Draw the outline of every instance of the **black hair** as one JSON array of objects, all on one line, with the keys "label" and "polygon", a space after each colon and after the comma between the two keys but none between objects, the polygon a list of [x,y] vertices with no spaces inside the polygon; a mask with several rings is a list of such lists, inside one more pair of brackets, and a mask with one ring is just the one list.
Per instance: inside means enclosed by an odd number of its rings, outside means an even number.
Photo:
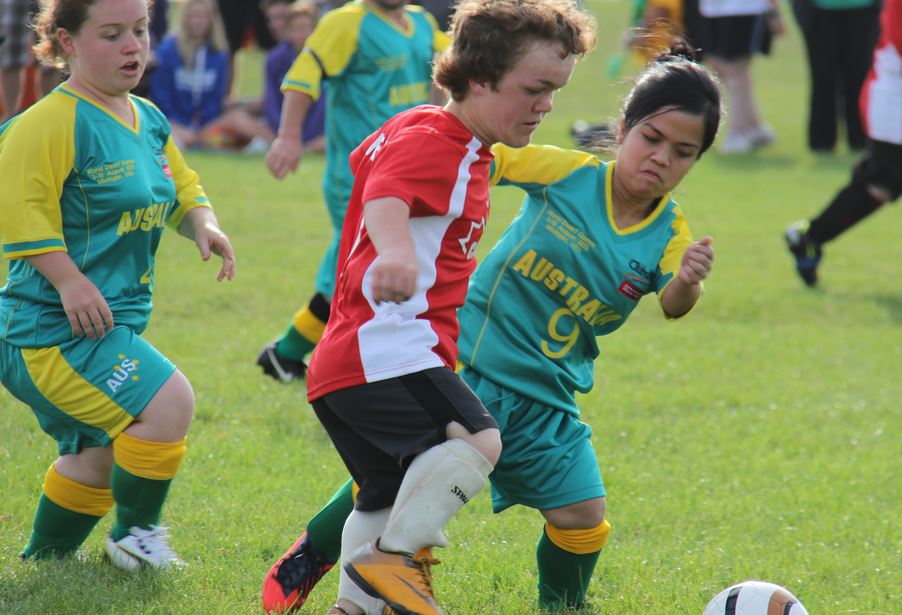
[{"label": "black hair", "polygon": [[698,63],[696,51],[683,38],[676,38],[671,43],[669,49],[657,56],[637,78],[633,87],[624,100],[622,112],[624,130],[628,131],[642,121],[662,110],[678,110],[703,117],[704,122],[704,135],[697,159],[710,148],[716,136],[723,112],[720,91],[717,79],[708,70]]}]

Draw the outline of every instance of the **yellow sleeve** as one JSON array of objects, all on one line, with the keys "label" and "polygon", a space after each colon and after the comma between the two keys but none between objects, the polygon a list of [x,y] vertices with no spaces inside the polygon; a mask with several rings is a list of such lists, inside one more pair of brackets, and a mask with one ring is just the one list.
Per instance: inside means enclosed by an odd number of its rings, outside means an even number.
[{"label": "yellow sleeve", "polygon": [[13,120],[0,135],[0,241],[4,257],[11,259],[58,251],[66,251],[60,205],[64,184],[74,168],[75,155],[74,132],[76,99],[59,93],[50,95]]},{"label": "yellow sleeve", "polygon": [[353,2],[325,14],[308,39],[305,47],[298,56],[286,75],[281,87],[283,92],[293,90],[308,94],[315,100],[319,99],[322,76],[337,76],[348,66],[358,47],[360,25],[367,9]]},{"label": "yellow sleeve", "polygon": [[[680,207],[676,206],[674,210],[675,218],[672,223],[674,235],[669,241],[659,262],[662,279],[666,280],[664,284],[657,289],[657,294],[659,301],[665,289],[678,275],[684,253],[693,242],[693,238]],[[676,320],[686,315],[684,314],[678,317],[671,316],[664,311],[665,317],[669,320]],[[704,287],[702,283],[701,289],[704,294]]]},{"label": "yellow sleeve", "polygon": [[451,44],[451,39],[449,35],[440,29],[438,24],[433,15],[427,11],[424,11],[426,17],[433,29],[433,48],[435,53],[439,54],[445,51]]},{"label": "yellow sleeve", "polygon": [[168,159],[176,189],[176,207],[171,208],[167,224],[170,228],[177,229],[187,212],[197,207],[212,207],[199,181],[199,175],[187,165],[181,152],[170,136],[163,151]]},{"label": "yellow sleeve", "polygon": [[492,147],[494,158],[490,180],[491,185],[506,183],[519,185],[526,184],[550,185],[566,177],[579,167],[588,166],[599,166],[600,160],[594,155],[579,151],[562,149],[558,147],[545,145],[530,145],[520,148],[514,148],[501,144],[497,144]]}]

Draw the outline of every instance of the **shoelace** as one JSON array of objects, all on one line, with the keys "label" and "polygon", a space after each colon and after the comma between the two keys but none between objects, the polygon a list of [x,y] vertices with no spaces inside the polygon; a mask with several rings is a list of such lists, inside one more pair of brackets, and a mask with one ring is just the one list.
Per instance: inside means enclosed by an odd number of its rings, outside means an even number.
[{"label": "shoelace", "polygon": [[307,552],[303,544],[284,561],[277,572],[277,580],[285,587],[297,588],[299,582],[302,577],[313,573],[314,577],[314,582],[318,581],[331,567],[328,562],[321,562],[315,554]]},{"label": "shoelace", "polygon": [[[140,528],[136,528],[132,529],[139,541],[140,546],[149,552],[162,555],[165,560],[176,561],[179,559],[168,543],[170,527],[164,526],[154,526],[152,525],[149,530],[144,530]],[[134,532],[139,529],[140,533]]]},{"label": "shoelace", "polygon": [[425,550],[411,557],[412,562],[417,565],[421,578],[423,586],[430,596],[434,598],[434,591],[432,585],[432,578],[431,567],[440,564],[440,560],[433,558],[429,550]]}]

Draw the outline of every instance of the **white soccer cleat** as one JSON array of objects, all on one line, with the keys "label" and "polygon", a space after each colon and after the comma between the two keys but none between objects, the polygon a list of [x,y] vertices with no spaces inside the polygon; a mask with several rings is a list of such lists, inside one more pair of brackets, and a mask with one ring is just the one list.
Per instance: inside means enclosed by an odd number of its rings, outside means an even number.
[{"label": "white soccer cleat", "polygon": [[110,561],[119,568],[130,571],[135,571],[144,567],[149,567],[158,569],[177,568],[185,565],[168,544],[168,527],[160,526],[151,526],[149,530],[137,527],[129,528],[129,534],[118,541],[114,541],[111,537],[107,538],[105,549]]}]

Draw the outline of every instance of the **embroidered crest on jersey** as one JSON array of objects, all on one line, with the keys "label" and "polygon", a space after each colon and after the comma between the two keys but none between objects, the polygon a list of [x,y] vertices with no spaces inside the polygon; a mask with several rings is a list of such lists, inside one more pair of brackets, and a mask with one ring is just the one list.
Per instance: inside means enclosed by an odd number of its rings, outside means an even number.
[{"label": "embroidered crest on jersey", "polygon": [[158,159],[160,166],[163,171],[165,177],[169,178],[173,177],[171,169],[169,164],[168,157],[163,153]]},{"label": "embroidered crest on jersey", "polygon": [[[469,230],[466,236],[459,239],[462,250],[468,260],[472,259],[478,246],[482,231],[485,225],[485,218],[483,217],[479,222],[471,221]],[[478,236],[474,238],[473,234],[478,231]]]},{"label": "embroidered crest on jersey", "polygon": [[123,354],[119,354],[120,363],[114,365],[112,373],[105,383],[112,393],[114,393],[120,388],[125,385],[130,381],[137,381],[141,378],[137,375],[139,360],[129,358]]}]

